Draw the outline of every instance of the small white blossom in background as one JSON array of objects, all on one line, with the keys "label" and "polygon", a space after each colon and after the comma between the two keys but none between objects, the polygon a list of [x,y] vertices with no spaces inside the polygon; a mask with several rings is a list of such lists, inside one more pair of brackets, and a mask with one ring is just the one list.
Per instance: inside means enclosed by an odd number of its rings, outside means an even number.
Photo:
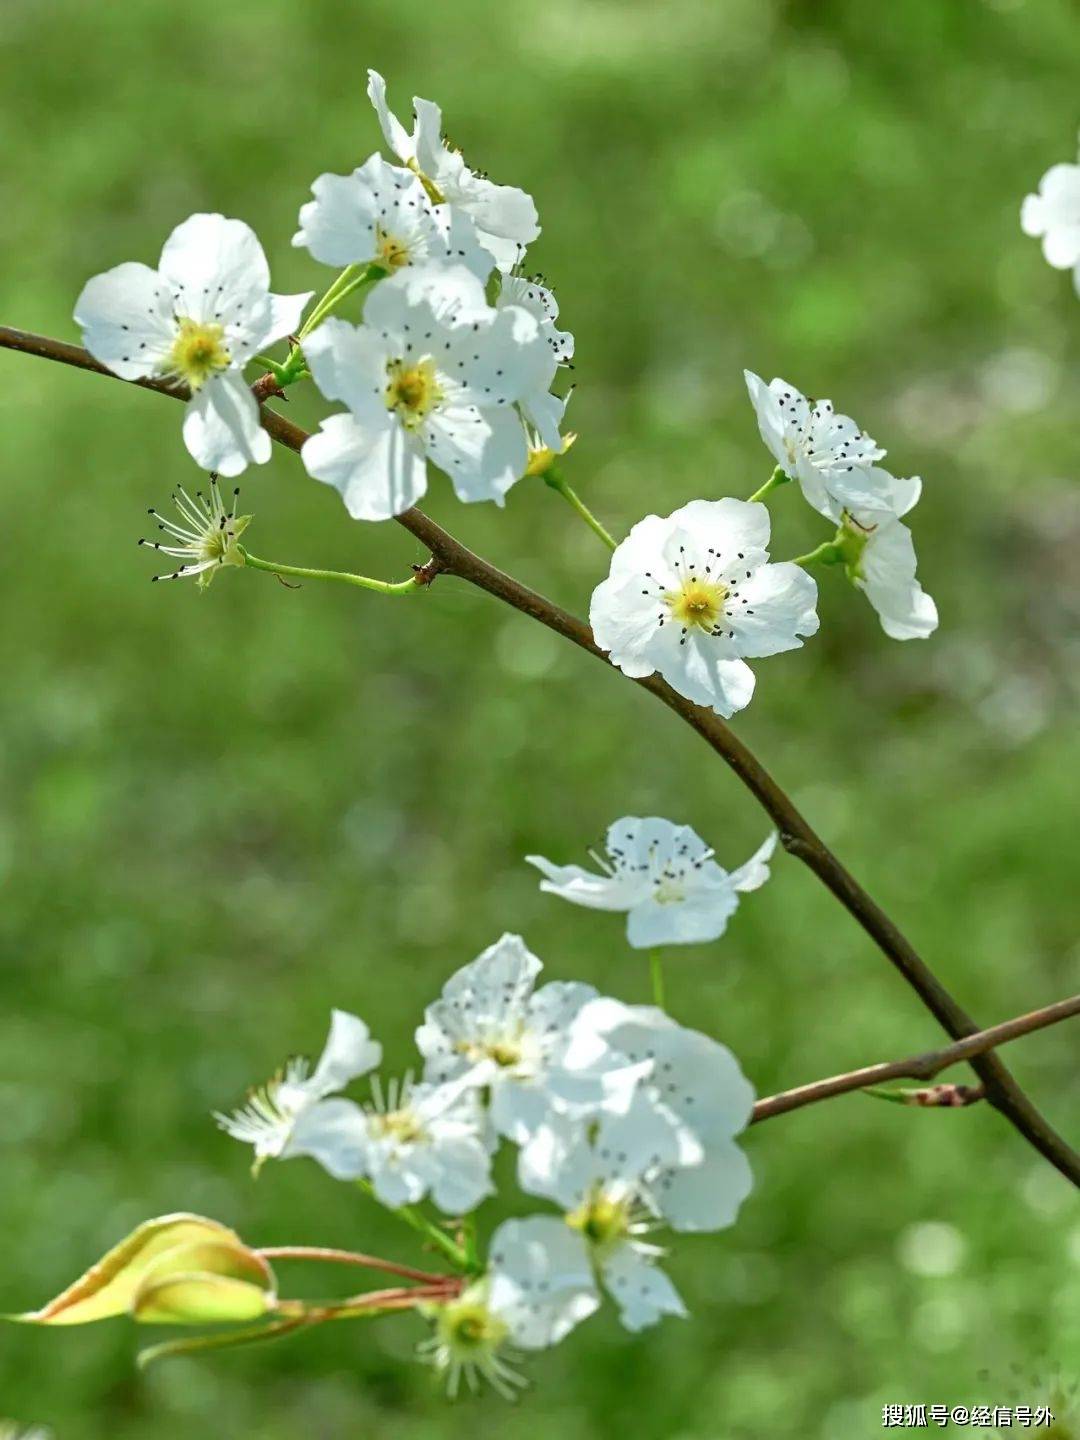
[{"label": "small white blossom in background", "polygon": [[[328,399],[344,401],[349,413],[331,416],[303,446],[302,458],[310,475],[337,488],[353,518],[382,521],[405,511],[426,492],[428,459],[449,476],[461,501],[503,500],[507,491],[525,472],[528,461],[526,429],[515,403],[546,395],[558,364],[534,317],[517,305],[497,310],[488,305],[481,282],[462,266],[408,267],[379,282],[366,301],[362,326],[329,318],[305,340],[304,353],[317,386]],[[562,444],[556,427],[544,415],[543,442],[556,449]]]},{"label": "small white blossom in background", "polygon": [[592,854],[601,875],[575,865],[559,866],[538,855],[524,857],[542,873],[541,889],[583,907],[627,913],[627,939],[634,948],[707,942],[721,937],[738,905],[740,893],[758,889],[769,878],[769,863],[778,838],[773,832],[745,865],[729,873],[716,863],[713,850],[689,826],[677,826],[661,817],[627,817],[612,824],[607,831],[603,855]]},{"label": "small white blossom in background", "polygon": [[1080,294],[1080,163],[1060,163],[1051,167],[1042,177],[1038,191],[1025,197],[1021,210],[1021,226],[1025,234],[1041,239],[1044,257],[1053,268],[1073,270],[1074,286]]},{"label": "small white blossom in background", "polygon": [[507,934],[448,980],[439,1000],[426,1009],[424,1022],[416,1033],[417,1046],[425,1060],[425,1080],[438,1084],[465,1080],[471,1087],[489,1090],[492,1122],[499,1133],[521,1144],[555,1110],[580,1114],[632,1084],[633,1076],[602,1073],[580,1064],[571,1076],[560,1063],[575,1015],[598,994],[593,986],[577,982],[552,982],[536,990],[535,981],[543,965],[518,936]]},{"label": "small white blossom in background", "polygon": [[897,517],[865,511],[860,518],[844,513],[841,529],[841,545],[849,578],[862,591],[878,614],[883,629],[890,638],[901,640],[929,637],[938,627],[938,614],[935,602],[923,589],[916,577],[917,561],[911,532]]},{"label": "small white blossom in background", "polygon": [[258,406],[243,376],[244,365],[260,351],[295,331],[311,292],[283,297],[269,292],[269,267],[256,235],[245,223],[216,214],[195,214],[174,230],[165,244],[157,269],[129,261],[91,279],[81,292],[74,311],[88,350],[113,373],[126,380],[154,377],[184,384],[191,393],[183,424],[184,443],[201,467],[232,478],[252,463],[264,464],[270,457],[272,440],[260,423]]},{"label": "small white blossom in background", "polygon": [[460,152],[447,145],[442,134],[441,109],[431,101],[414,97],[414,126],[411,135],[387,106],[385,81],[377,71],[369,70],[368,94],[377,113],[386,142],[399,159],[422,178],[431,198],[464,212],[474,223],[481,243],[491,253],[500,270],[507,272],[522,260],[526,247],[540,234],[535,205],[530,195],[515,187],[499,185],[469,169]]},{"label": "small white blossom in background", "polygon": [[320,1108],[330,1103],[326,1098],[381,1064],[382,1046],[370,1038],[368,1027],[356,1016],[334,1009],[327,1044],[313,1072],[305,1059],[290,1060],[279,1075],[251,1094],[245,1106],[231,1115],[219,1114],[214,1116],[221,1128],[237,1140],[254,1146],[257,1168],[268,1158],[288,1158],[305,1153],[305,1132],[317,1133],[321,1121]]},{"label": "small white blossom in background", "polygon": [[25,1428],[15,1422],[0,1420],[0,1440],[54,1440],[52,1431],[37,1426]]},{"label": "small white blossom in background", "polygon": [[375,154],[350,175],[323,174],[311,186],[315,198],[300,209],[298,231],[293,238],[294,246],[307,248],[315,259],[329,265],[376,264],[390,274],[405,266],[429,263],[462,264],[481,281],[487,280],[494,266],[493,256],[479,244],[474,225],[466,213],[433,203],[419,178],[412,171],[390,165]]},{"label": "small white blossom in background", "polygon": [[182,487],[171,497],[180,518],[178,522],[162,516],[153,508],[148,511],[167,538],[164,542],[140,539],[139,544],[184,562],[173,571],[151,577],[154,581],[196,577],[196,584],[201,588],[207,588],[221,566],[243,566],[245,562],[239,548],[239,539],[250,523],[252,516],[237,514],[239,490],[234,490],[232,507],[227,510],[221,497],[216,476],[211,476],[209,500],[199,491],[193,499]]},{"label": "small white blossom in background", "polygon": [[764,443],[787,478],[797,481],[808,503],[820,513],[837,522],[845,509],[904,513],[918,500],[922,482],[917,478],[899,480],[876,463],[887,454],[847,416],[836,414],[830,400],[812,401],[783,379],[775,379],[768,385],[752,371],[743,372]]},{"label": "small white blossom in background", "polygon": [[747,705],[753,695],[755,676],[745,659],[774,655],[797,647],[818,629],[816,583],[795,563],[768,563],[770,516],[765,505],[728,498],[717,501],[696,500],[664,518],[652,515],[637,523],[612,555],[609,577],[593,593],[589,616],[597,643],[626,675],[639,679],[658,671],[679,693],[727,718]]}]

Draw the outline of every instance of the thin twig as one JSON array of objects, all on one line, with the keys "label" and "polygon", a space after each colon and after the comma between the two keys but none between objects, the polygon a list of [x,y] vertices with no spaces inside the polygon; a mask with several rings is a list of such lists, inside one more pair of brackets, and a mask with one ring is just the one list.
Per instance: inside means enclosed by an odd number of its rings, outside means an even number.
[{"label": "thin twig", "polygon": [[995,1047],[1080,1014],[1080,994],[1070,998],[984,1030],[948,1046],[897,1061],[881,1063],[817,1081],[759,1100],[754,1106],[751,1124],[836,1096],[902,1078],[929,1080],[951,1065],[983,1055]]},{"label": "thin twig", "polygon": [[[657,675],[634,681],[673,710],[719,754],[777,824],[785,848],[813,872],[865,930],[951,1037],[958,1040],[978,1034],[979,1026],[938,979],[893,922],[846,869],[747,747],[718,716],[678,694]],[[547,626],[612,668],[583,622],[474,554],[414,506],[396,518],[398,522],[426,546],[443,574],[457,576]],[[1036,1108],[995,1052],[972,1055],[972,1065],[986,1089],[987,1099],[1051,1163],[1080,1188],[1080,1157]],[[116,378],[79,346],[0,326],[0,346]],[[299,452],[308,434],[278,413],[263,408],[262,423],[274,439],[287,448]],[[161,381],[143,380],[135,384],[183,400],[186,394]]]},{"label": "thin twig", "polygon": [[342,1264],[377,1270],[428,1285],[441,1283],[454,1277],[441,1275],[362,1253],[323,1247],[297,1246],[260,1247],[255,1253],[268,1260],[301,1260]]}]

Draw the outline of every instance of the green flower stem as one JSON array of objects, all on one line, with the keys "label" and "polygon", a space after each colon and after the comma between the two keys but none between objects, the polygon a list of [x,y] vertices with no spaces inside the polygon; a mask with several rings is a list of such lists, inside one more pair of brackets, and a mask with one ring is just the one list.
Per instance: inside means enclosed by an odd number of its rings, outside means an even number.
[{"label": "green flower stem", "polygon": [[381,278],[386,272],[380,265],[370,263],[345,267],[314,306],[299,332],[296,343],[290,349],[285,361],[281,364],[262,358],[282,389],[308,374],[302,351],[302,341],[350,296]]},{"label": "green flower stem", "polygon": [[748,498],[751,503],[763,501],[771,491],[786,483],[790,483],[790,478],[781,467],[777,466],[767,481]]},{"label": "green flower stem", "polygon": [[831,566],[841,563],[845,558],[842,544],[834,539],[823,543],[807,554],[795,558],[792,562],[806,568],[814,565]]},{"label": "green flower stem", "polygon": [[655,1005],[662,1010],[666,1009],[665,1002],[665,989],[661,954],[657,951],[651,951],[649,958],[650,973],[653,999]]},{"label": "green flower stem", "polygon": [[[431,1221],[413,1206],[402,1206],[389,1212],[423,1237],[459,1271],[466,1274],[479,1273],[483,1268],[470,1245],[458,1245],[442,1228]],[[356,1183],[368,1195],[374,1197],[374,1188],[368,1180],[360,1180]]]},{"label": "green flower stem", "polygon": [[561,495],[571,506],[606,546],[613,552],[618,544],[597,518],[591,512],[554,465],[551,465],[543,477],[546,484]]},{"label": "green flower stem", "polygon": [[400,582],[388,582],[346,572],[293,566],[264,560],[254,556],[241,546],[236,546],[245,566],[277,575],[303,579],[336,581],[389,596],[408,595],[425,587],[415,576]]}]

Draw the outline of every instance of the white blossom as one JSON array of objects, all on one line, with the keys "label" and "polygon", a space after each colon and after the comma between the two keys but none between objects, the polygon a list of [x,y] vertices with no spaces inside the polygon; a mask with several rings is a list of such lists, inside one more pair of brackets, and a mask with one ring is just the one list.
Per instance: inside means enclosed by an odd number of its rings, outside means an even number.
[{"label": "white blossom", "polygon": [[268,264],[255,233],[243,222],[216,214],[195,214],[174,230],[166,242],[157,269],[131,261],[90,279],[79,296],[74,312],[88,350],[113,373],[126,380],[153,377],[177,381],[190,391],[183,426],[184,442],[200,466],[232,478],[250,463],[264,463],[270,459],[271,438],[260,424],[258,406],[243,378],[243,367],[261,350],[296,330],[310,293],[287,296],[270,294]]},{"label": "white blossom", "polygon": [[922,488],[918,477],[901,481],[877,464],[887,453],[849,417],[836,414],[830,400],[811,401],[785,380],[775,379],[768,385],[752,371],[744,372],[762,438],[783,473],[799,484],[807,501],[821,514],[838,521],[844,508],[900,513],[914,505]]},{"label": "white blossom", "polygon": [[319,389],[330,399],[344,401],[349,413],[331,416],[303,446],[302,457],[310,475],[339,489],[350,513],[357,519],[382,520],[404,512],[426,492],[428,459],[449,476],[460,500],[502,502],[508,489],[525,473],[528,457],[525,427],[514,403],[547,392],[557,364],[533,317],[516,305],[497,311],[487,303],[481,283],[462,266],[407,267],[379,283],[367,298],[362,326],[329,318],[305,340],[305,356]]},{"label": "white blossom", "polygon": [[307,248],[316,259],[328,265],[376,264],[389,273],[409,265],[431,263],[462,264],[483,282],[493,270],[493,256],[479,244],[473,224],[466,213],[433,203],[419,178],[410,170],[389,165],[377,153],[346,177],[330,173],[318,177],[312,187],[314,199],[302,206],[293,245]]},{"label": "white blossom", "polygon": [[167,538],[163,542],[140,539],[138,544],[184,562],[170,572],[152,577],[154,581],[196,577],[196,584],[201,588],[207,588],[221,566],[243,566],[245,562],[238,542],[253,517],[237,514],[239,490],[234,490],[232,505],[227,510],[220,494],[216,476],[211,476],[208,499],[200,490],[193,499],[182,486],[171,496],[180,521],[174,521],[162,516],[153,507],[148,511]]},{"label": "white blossom", "polygon": [[1080,293],[1080,164],[1062,163],[1053,166],[1042,176],[1037,193],[1030,194],[1024,199],[1021,210],[1021,225],[1025,234],[1041,238],[1045,260],[1056,269],[1073,269],[1075,286]]},{"label": "white blossom", "polygon": [[408,1076],[400,1086],[392,1081],[385,1091],[375,1078],[372,1083],[372,1103],[362,1107],[343,1097],[325,1100],[312,1111],[294,1136],[288,1154],[313,1157],[338,1181],[368,1180],[377,1199],[391,1209],[414,1204],[429,1194],[437,1208],[450,1215],[466,1214],[493,1192],[490,1173],[492,1144],[487,1120],[476,1092],[460,1083],[442,1085],[412,1084]]},{"label": "white blossom", "polygon": [[410,134],[387,106],[385,81],[377,71],[369,70],[368,94],[377,113],[387,146],[410,168],[421,176],[432,199],[461,210],[473,220],[480,240],[504,273],[520,262],[526,248],[540,233],[535,205],[530,195],[514,187],[494,184],[488,178],[469,169],[460,152],[447,145],[442,134],[441,109],[431,101],[414,97],[414,127]]},{"label": "white blossom", "polygon": [[892,638],[902,640],[928,637],[939,626],[936,603],[922,588],[916,577],[917,562],[911,531],[897,517],[865,511],[859,519],[845,511],[841,529],[841,544],[849,577],[866,596],[878,614],[883,630]]},{"label": "white blossom", "polygon": [[334,1009],[326,1046],[313,1072],[307,1059],[291,1059],[275,1078],[249,1095],[246,1105],[231,1115],[215,1114],[219,1126],[233,1137],[254,1147],[256,1169],[268,1158],[287,1158],[304,1153],[305,1130],[319,1126],[321,1106],[334,1103],[325,1099],[344,1088],[348,1083],[379,1066],[383,1047],[371,1038],[368,1026],[356,1016]]},{"label": "white blossom", "polygon": [[589,616],[597,643],[627,675],[639,679],[658,671],[678,692],[726,717],[750,703],[755,677],[745,658],[769,656],[797,647],[818,629],[816,583],[794,563],[768,564],[770,517],[765,505],[728,498],[717,501],[694,501],[664,518],[652,515],[637,523],[612,555],[609,577],[594,591]]},{"label": "white blossom", "polygon": [[506,1220],[491,1237],[489,1272],[453,1300],[427,1308],[433,1324],[433,1335],[418,1348],[421,1357],[445,1374],[451,1398],[458,1392],[462,1377],[474,1392],[483,1379],[509,1400],[525,1382],[516,1368],[520,1351],[544,1349],[558,1343],[578,1324],[598,1308],[599,1300],[587,1259],[576,1236],[556,1217],[538,1217],[527,1220]]},{"label": "white blossom", "polygon": [[738,905],[740,893],[758,889],[769,878],[769,862],[778,838],[773,832],[745,865],[729,873],[716,863],[713,850],[688,826],[678,826],[660,817],[625,817],[608,827],[603,856],[594,852],[592,857],[602,873],[596,874],[576,865],[558,866],[541,856],[531,855],[525,858],[545,875],[539,888],[583,907],[627,913],[627,939],[634,948],[706,942],[720,938]]},{"label": "white blossom", "polygon": [[554,1110],[580,1114],[606,1103],[618,1106],[629,1093],[634,1077],[621,1065],[594,1065],[578,1064],[573,1076],[562,1069],[561,1058],[574,1017],[597,993],[593,986],[577,982],[556,982],[534,989],[542,964],[518,936],[507,934],[448,980],[440,999],[426,1009],[424,1024],[416,1031],[416,1043],[425,1060],[425,1079],[438,1085],[465,1078],[470,1086],[490,1092],[491,1118],[498,1132],[521,1144]]},{"label": "white blossom", "polygon": [[680,1149],[674,1161],[655,1144],[656,1120],[642,1124],[643,1141],[636,1146],[624,1143],[614,1151],[653,1157],[641,1171],[642,1188],[651,1208],[678,1231],[711,1231],[731,1226],[752,1185],[749,1163],[734,1138],[746,1128],[753,1110],[754,1091],[731,1051],[713,1038],[678,1024],[656,1006],[628,1006],[617,1000],[601,997],[584,1006],[573,1022],[563,1061],[569,1070],[625,1063],[646,1068],[626,1115],[642,1118],[644,1102],[660,1115],[660,1125],[670,1129],[673,1116]]}]

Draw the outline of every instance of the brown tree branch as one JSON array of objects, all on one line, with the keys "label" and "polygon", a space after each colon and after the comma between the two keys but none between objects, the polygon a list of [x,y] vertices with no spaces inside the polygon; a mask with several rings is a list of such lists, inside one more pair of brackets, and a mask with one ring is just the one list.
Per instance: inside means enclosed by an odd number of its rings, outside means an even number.
[{"label": "brown tree branch", "polygon": [[[663,702],[693,728],[728,765],[777,824],[784,847],[811,869],[878,946],[952,1038],[976,1037],[980,1028],[936,977],[902,933],[823,842],[775,780],[720,717],[679,695],[656,674],[634,682]],[[608,665],[607,657],[596,645],[586,624],[479,557],[415,507],[395,518],[427,548],[441,573],[459,577],[548,627]],[[1039,1112],[994,1052],[973,1053],[970,1062],[986,1089],[987,1099],[1040,1153],[1080,1188],[1080,1157]],[[31,333],[0,326],[0,346],[116,378],[82,348]],[[284,417],[264,408],[263,423],[273,438],[286,447],[299,452],[308,434]],[[185,393],[159,380],[134,382],[183,401]]]},{"label": "brown tree branch", "polygon": [[[995,1047],[1080,1014],[1080,994],[971,1035],[951,1045],[900,1060],[873,1065],[824,1079],[761,1099],[754,1106],[751,1124],[839,1095],[902,1078],[929,1080],[953,1064],[983,1056]],[[965,1098],[963,1104],[980,1097],[974,1094]]]}]

